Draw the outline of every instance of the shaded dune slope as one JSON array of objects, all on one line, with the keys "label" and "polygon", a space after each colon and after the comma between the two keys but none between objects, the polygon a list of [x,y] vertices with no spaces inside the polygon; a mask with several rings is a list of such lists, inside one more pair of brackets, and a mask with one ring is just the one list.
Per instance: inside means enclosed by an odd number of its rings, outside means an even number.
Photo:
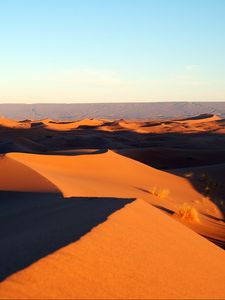
[{"label": "shaded dune slope", "polygon": [[[203,216],[206,224],[204,234],[209,237],[210,235],[212,238],[211,240],[215,242],[215,239],[217,239],[218,243],[216,243],[225,249],[225,189],[223,179],[225,172],[225,164],[217,164],[219,165],[200,166],[202,167],[185,168],[170,170],[171,173],[181,176],[188,177],[188,179],[195,189],[207,198],[214,202],[218,208],[221,212],[221,217],[214,222],[212,218],[207,219],[209,212],[206,208]],[[202,204],[204,206],[204,200]]]},{"label": "shaded dune slope", "polygon": [[21,160],[20,162],[16,160],[8,155],[4,155],[0,157],[0,166],[1,170],[0,175],[0,190],[5,191],[14,191],[37,192],[59,192],[58,188],[50,181],[47,178],[25,164]]},{"label": "shaded dune slope", "polygon": [[217,164],[225,161],[225,154],[224,150],[206,149],[186,149],[171,147],[147,147],[143,148],[130,148],[114,150],[118,153],[146,164],[150,166],[156,167],[160,169],[172,169],[179,168],[203,166],[207,164]]},{"label": "shaded dune slope", "polygon": [[1,231],[0,236],[1,240],[0,255],[0,281],[6,277],[30,265],[30,264],[68,244],[74,242],[89,232],[92,228],[105,221],[109,215],[132,201],[132,199],[102,198],[84,198],[72,197],[68,199],[64,199],[61,195],[56,193],[0,192],[1,201],[0,202],[0,223]]}]

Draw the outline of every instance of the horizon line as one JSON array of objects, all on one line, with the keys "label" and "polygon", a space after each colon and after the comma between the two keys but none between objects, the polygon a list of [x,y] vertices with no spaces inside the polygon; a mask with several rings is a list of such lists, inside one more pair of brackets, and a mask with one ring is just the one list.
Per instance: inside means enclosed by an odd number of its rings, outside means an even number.
[{"label": "horizon line", "polygon": [[23,102],[6,102],[0,103],[0,105],[37,105],[44,104],[48,105],[51,104],[53,105],[58,104],[62,105],[81,104],[145,104],[164,103],[162,104],[171,103],[221,103],[225,102],[225,100],[181,100],[183,101],[171,100],[167,101],[163,100],[165,101],[136,101],[138,102],[134,101],[128,102],[129,101],[121,102],[35,102],[31,103]]}]

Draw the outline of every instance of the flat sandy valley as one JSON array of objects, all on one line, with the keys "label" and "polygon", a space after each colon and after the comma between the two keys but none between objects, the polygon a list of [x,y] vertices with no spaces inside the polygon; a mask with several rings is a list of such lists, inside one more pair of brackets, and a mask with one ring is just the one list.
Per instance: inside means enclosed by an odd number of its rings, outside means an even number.
[{"label": "flat sandy valley", "polygon": [[0,243],[0,299],[221,299],[225,299],[225,183],[225,120],[218,115],[206,114],[183,119],[167,120],[136,120],[86,119],[70,121],[58,121],[49,119],[16,121],[0,117],[0,215]]}]

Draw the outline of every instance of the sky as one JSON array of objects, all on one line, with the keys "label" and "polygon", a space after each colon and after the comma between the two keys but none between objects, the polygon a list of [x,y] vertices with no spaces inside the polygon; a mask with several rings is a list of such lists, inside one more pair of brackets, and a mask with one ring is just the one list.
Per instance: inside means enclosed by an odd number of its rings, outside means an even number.
[{"label": "sky", "polygon": [[225,101],[225,0],[0,0],[0,103],[83,102],[141,102],[164,101]]}]

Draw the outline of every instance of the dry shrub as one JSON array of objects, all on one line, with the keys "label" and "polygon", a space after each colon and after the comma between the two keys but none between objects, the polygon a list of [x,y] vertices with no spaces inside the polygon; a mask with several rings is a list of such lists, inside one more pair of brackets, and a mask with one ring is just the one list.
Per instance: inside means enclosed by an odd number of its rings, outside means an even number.
[{"label": "dry shrub", "polygon": [[149,189],[149,193],[155,196],[157,196],[157,188],[158,187],[154,186]]},{"label": "dry shrub", "polygon": [[169,195],[169,190],[167,189],[163,189],[158,192],[158,197],[164,199],[162,198],[167,198]]},{"label": "dry shrub", "polygon": [[157,197],[162,198],[160,199],[167,198],[169,195],[170,191],[167,189],[157,189],[157,187],[153,186],[155,187],[153,187],[149,189],[149,193]]},{"label": "dry shrub", "polygon": [[185,203],[178,209],[178,213],[177,211],[176,216],[183,220],[190,222],[197,223],[201,222],[200,221],[199,214],[196,208]]}]

